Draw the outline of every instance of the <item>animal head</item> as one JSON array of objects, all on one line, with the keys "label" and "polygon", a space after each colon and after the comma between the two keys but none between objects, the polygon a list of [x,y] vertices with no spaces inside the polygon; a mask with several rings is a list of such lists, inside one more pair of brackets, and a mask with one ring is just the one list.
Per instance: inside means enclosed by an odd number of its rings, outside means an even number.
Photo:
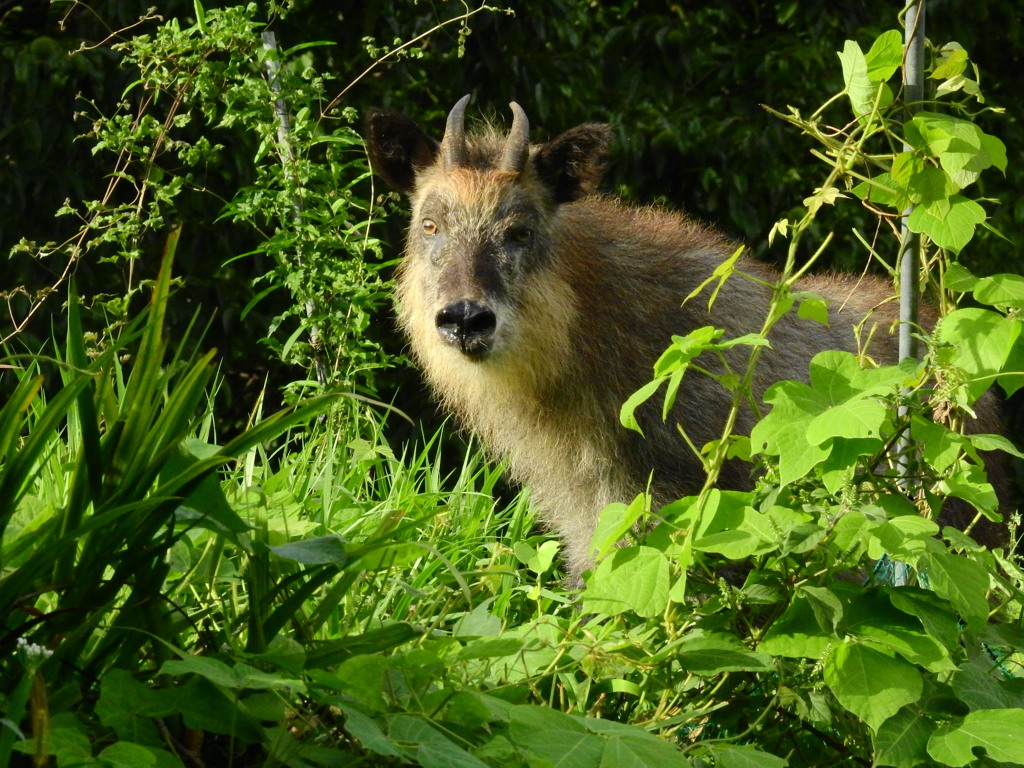
[{"label": "animal head", "polygon": [[503,348],[514,333],[516,310],[529,300],[530,278],[558,258],[556,230],[559,207],[595,193],[605,165],[611,128],[602,124],[583,124],[538,147],[529,145],[529,122],[520,105],[512,102],[513,124],[506,136],[490,128],[467,134],[465,127],[466,95],[450,111],[442,141],[436,141],[405,115],[389,110],[376,110],[369,115],[367,144],[373,170],[395,188],[409,195],[412,213],[401,280],[417,282],[416,288],[403,291],[404,299],[419,304],[402,312],[416,312],[441,342],[471,361],[481,361]]}]

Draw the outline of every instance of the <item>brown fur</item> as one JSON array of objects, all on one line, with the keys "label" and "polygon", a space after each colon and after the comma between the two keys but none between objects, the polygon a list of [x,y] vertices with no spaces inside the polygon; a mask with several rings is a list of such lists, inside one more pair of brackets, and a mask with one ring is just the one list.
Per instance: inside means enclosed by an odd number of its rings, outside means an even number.
[{"label": "brown fur", "polygon": [[[679,421],[698,446],[720,436],[730,401],[726,392],[709,378],[689,373],[669,422],[660,420],[660,404],[640,409],[645,438],[618,425],[618,411],[625,399],[651,378],[652,365],[674,335],[709,324],[724,329],[727,339],[758,329],[771,298],[767,287],[737,275],[725,282],[710,314],[705,296],[680,304],[736,247],[726,238],[679,213],[650,208],[633,208],[594,193],[605,159],[609,130],[604,126],[584,125],[530,151],[530,160],[520,174],[494,170],[503,137],[490,130],[467,138],[465,164],[449,168],[437,160],[438,144],[401,114],[380,111],[371,116],[368,143],[374,169],[412,197],[412,218],[406,252],[397,277],[399,318],[415,357],[444,406],[480,437],[495,457],[508,460],[513,476],[530,487],[541,518],[563,538],[570,573],[577,575],[592,564],[587,548],[601,509],[613,501],[627,501],[646,488],[653,469],[652,491],[657,504],[696,492],[705,480],[702,467],[675,431]],[[895,312],[889,285],[875,278],[831,275],[806,278],[798,288],[821,294],[831,304],[829,328],[789,313],[775,325],[756,373],[756,398],[778,379],[806,379],[809,359],[820,350],[859,350],[853,327],[870,315],[861,339],[873,338],[867,353],[883,364],[896,361]],[[495,309],[496,324],[485,355],[469,355],[438,333],[438,310],[460,300]],[[748,468],[728,465],[721,478],[723,487],[750,487]],[[769,266],[742,258],[737,268],[770,284],[778,277]],[[530,230],[530,246],[521,248],[510,235],[519,226]],[[755,416],[744,410],[735,429],[748,435]],[[421,222],[429,218],[437,233],[424,235]]]}]

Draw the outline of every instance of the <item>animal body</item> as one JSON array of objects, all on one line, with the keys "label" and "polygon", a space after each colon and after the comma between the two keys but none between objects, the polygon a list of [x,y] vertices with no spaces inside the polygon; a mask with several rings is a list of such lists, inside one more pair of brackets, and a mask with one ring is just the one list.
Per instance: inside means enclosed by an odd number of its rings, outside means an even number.
[{"label": "animal body", "polygon": [[[638,413],[646,436],[624,429],[617,419],[622,402],[651,378],[652,366],[672,337],[709,324],[725,330],[726,339],[756,330],[764,318],[777,274],[765,264],[742,259],[738,267],[766,284],[735,277],[724,283],[710,313],[706,301],[683,302],[737,247],[722,235],[676,212],[631,207],[596,193],[608,154],[611,131],[605,124],[583,124],[539,146],[529,144],[527,115],[513,102],[514,124],[507,135],[490,128],[467,134],[463,124],[468,95],[451,110],[442,141],[438,142],[407,117],[394,111],[375,111],[369,116],[367,143],[373,170],[410,197],[412,212],[405,254],[397,275],[398,317],[415,357],[441,402],[528,486],[543,521],[561,537],[572,577],[593,565],[587,550],[601,510],[611,502],[628,501],[649,486],[657,505],[698,491],[706,475],[675,429],[678,421],[698,446],[720,436],[730,401],[722,386],[705,376],[688,376],[667,423],[656,406]],[[756,373],[756,396],[780,379],[806,379],[810,358],[823,349],[857,349],[853,327],[869,314],[878,327],[869,352],[877,361],[896,362],[898,342],[887,332],[895,316],[888,285],[872,278],[820,276],[807,278],[797,287],[819,293],[830,303],[830,327],[788,314],[774,328]],[[719,482],[724,488],[750,487],[749,467],[727,466]],[[749,435],[754,415],[743,412],[735,431]]]}]

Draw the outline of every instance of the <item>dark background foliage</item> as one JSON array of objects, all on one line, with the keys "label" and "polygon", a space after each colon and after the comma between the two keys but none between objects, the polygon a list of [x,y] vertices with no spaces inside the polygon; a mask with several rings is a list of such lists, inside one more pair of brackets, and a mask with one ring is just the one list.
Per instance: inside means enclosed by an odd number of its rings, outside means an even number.
[{"label": "dark background foliage", "polygon": [[[807,140],[761,108],[795,106],[807,114],[842,86],[836,51],[850,38],[866,46],[881,31],[898,26],[899,4],[888,0],[739,0],[729,3],[569,0],[518,0],[508,4],[514,13],[482,13],[473,18],[463,57],[458,56],[458,27],[448,27],[428,39],[423,57],[401,58],[378,68],[348,91],[338,105],[363,110],[375,105],[400,108],[440,135],[446,110],[464,93],[474,94],[473,114],[506,121],[508,100],[515,99],[527,109],[536,141],[586,121],[606,121],[615,127],[615,147],[605,189],[643,203],[658,202],[681,208],[748,243],[765,259],[778,255],[766,250],[765,235],[776,220],[797,208],[821,176]],[[5,254],[20,240],[61,241],[77,222],[53,216],[63,201],[99,197],[111,158],[92,154],[90,141],[79,138],[99,115],[111,113],[132,77],[102,40],[135,23],[152,3],[120,1],[88,5],[5,0],[0,6],[0,252]],[[189,286],[181,311],[215,317],[207,338],[224,356],[228,376],[223,395],[247,407],[247,385],[261,382],[274,365],[258,342],[276,308],[272,297],[241,323],[238,312],[253,295],[252,281],[268,268],[258,257],[225,263],[255,246],[251,235],[216,222],[219,210],[251,172],[231,158],[253,156],[252,138],[241,132],[224,131],[216,140],[242,152],[228,152],[206,170],[198,191],[179,197],[175,215],[185,223],[177,267]],[[386,46],[411,37],[462,11],[461,3],[298,0],[284,17],[270,20],[283,46],[324,39],[335,44],[310,50],[318,70],[333,75],[338,93],[371,64],[364,37]],[[1013,1],[931,0],[928,9],[928,37],[935,42],[960,41],[980,67],[989,105],[1007,108],[1006,116],[983,115],[981,125],[1012,148],[1024,145],[1017,89],[1022,47],[1019,14]],[[975,272],[1022,271],[1016,243],[1024,213],[1017,165],[1011,162],[1008,178],[982,179],[983,193],[1006,202],[989,206],[991,221],[1009,240],[985,234],[962,257]],[[828,256],[833,267],[859,270],[867,257],[848,231],[866,220],[851,203],[829,220],[838,237]],[[60,266],[18,255],[5,265],[0,288],[45,285]],[[83,294],[97,293],[113,283],[112,265],[84,262],[78,276]],[[55,302],[22,339],[30,349],[59,323],[60,308]],[[161,16],[191,23],[193,3],[164,0],[155,9]],[[402,219],[393,215],[383,235],[397,257]],[[386,314],[375,324],[390,349],[402,350]],[[403,376],[382,379],[380,396],[390,400]],[[159,241],[138,268],[145,274],[155,271]],[[154,21],[121,35],[151,31]]]}]

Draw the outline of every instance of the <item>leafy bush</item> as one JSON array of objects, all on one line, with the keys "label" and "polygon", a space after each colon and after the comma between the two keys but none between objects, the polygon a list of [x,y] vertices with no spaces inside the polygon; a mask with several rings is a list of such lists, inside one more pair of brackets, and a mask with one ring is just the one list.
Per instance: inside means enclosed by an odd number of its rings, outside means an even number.
[{"label": "leafy bush", "polygon": [[[710,472],[703,492],[654,512],[645,496],[607,509],[593,543],[605,556],[578,595],[560,588],[555,543],[535,534],[527,496],[509,494],[475,448],[453,460],[442,431],[399,449],[388,443],[381,406],[361,396],[323,396],[266,419],[258,401],[245,428],[224,427],[217,409],[214,352],[195,352],[198,323],[171,328],[168,309],[189,294],[171,295],[176,208],[215,163],[239,162],[222,136],[249,135],[251,182],[230,193],[223,217],[254,232],[270,269],[251,298],[258,303],[285,287],[290,298],[268,331],[282,359],[327,372],[317,384],[372,393],[375,372],[387,363],[366,325],[384,290],[363,163],[348,112],[334,128],[318,110],[326,95],[311,47],[262,48],[255,6],[206,12],[197,2],[194,25],[167,22],[118,49],[139,75],[116,115],[98,118],[94,139],[117,160],[108,197],[76,207],[84,226],[61,252],[69,264],[110,262],[130,278],[96,303],[109,314],[102,333],[89,333],[80,298],[69,289],[64,334],[51,355],[9,355],[0,374],[9,396],[0,413],[0,765],[182,765],[703,766],[1021,764],[1021,573],[1009,547],[987,551],[962,530],[940,529],[931,519],[950,496],[977,511],[975,527],[997,516],[995,493],[984,472],[992,451],[1014,450],[1000,435],[962,434],[959,427],[993,381],[1012,393],[1020,380],[1020,277],[977,277],[953,258],[972,244],[988,201],[969,199],[981,172],[1006,169],[1006,149],[974,122],[978,88],[965,52],[952,44],[936,50],[931,73],[943,104],[908,118],[892,83],[901,58],[897,32],[882,34],[867,53],[850,41],[840,54],[846,88],[807,119],[794,109],[782,118],[819,142],[825,178],[806,198],[802,218],[777,222],[769,241],[787,240],[785,272],[761,332],[736,340],[708,328],[677,338],[623,414],[657,393],[674,398],[705,356],[741,343],[751,348],[750,368],[723,379],[741,408],[772,324],[790,310],[821,318],[821,299],[792,289],[809,266],[798,253],[826,253],[834,238],[814,242],[831,207],[861,203],[885,214],[864,252],[894,273],[881,254],[888,225],[909,202],[918,206],[908,223],[928,239],[922,269],[944,315],[920,360],[882,368],[844,352],[817,356],[807,383],[781,382],[769,391],[765,416],[750,436],[725,434],[702,454]],[[752,492],[723,492],[713,487],[722,460],[756,457],[763,474]],[[168,251],[154,280],[142,281],[135,270],[165,235]],[[655,517],[660,523],[632,546],[614,547],[623,539]],[[745,279],[730,260],[708,281]],[[149,292],[150,308],[137,312],[132,297]],[[469,11],[453,19],[466,42]],[[290,121],[274,109],[282,95]]]}]

